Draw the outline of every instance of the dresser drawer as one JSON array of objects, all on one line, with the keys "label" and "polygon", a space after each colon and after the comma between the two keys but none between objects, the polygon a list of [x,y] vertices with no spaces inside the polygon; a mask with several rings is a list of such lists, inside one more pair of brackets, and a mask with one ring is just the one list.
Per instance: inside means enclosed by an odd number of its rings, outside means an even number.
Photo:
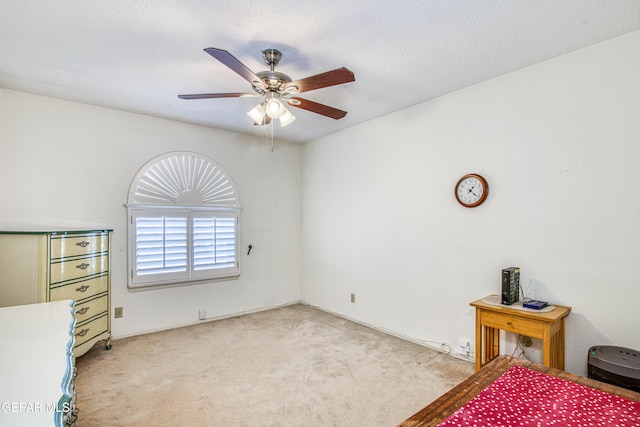
[{"label": "dresser drawer", "polygon": [[104,294],[104,296],[97,298],[92,299],[83,303],[75,304],[76,323],[80,323],[90,318],[103,313],[108,312],[108,296]]},{"label": "dresser drawer", "polygon": [[536,320],[518,317],[511,315],[492,312],[483,312],[482,315],[481,321],[483,325],[508,331],[518,334],[527,335],[536,338],[543,338],[544,334],[544,323]]},{"label": "dresser drawer", "polygon": [[67,299],[71,299],[75,301],[81,301],[108,290],[108,274],[106,274],[93,278],[89,280],[79,281],[50,289],[49,300],[52,301]]},{"label": "dresser drawer", "polygon": [[81,325],[77,325],[74,332],[75,336],[75,347],[76,347],[92,339],[108,330],[108,314],[105,315],[89,322]]},{"label": "dresser drawer", "polygon": [[102,234],[74,235],[53,235],[51,238],[51,259],[56,259],[94,253],[107,252],[109,248],[108,237],[108,233]]},{"label": "dresser drawer", "polygon": [[52,286],[58,283],[79,278],[81,277],[95,275],[95,274],[108,271],[109,265],[108,255],[95,255],[66,261],[52,262],[50,266],[50,282]]}]

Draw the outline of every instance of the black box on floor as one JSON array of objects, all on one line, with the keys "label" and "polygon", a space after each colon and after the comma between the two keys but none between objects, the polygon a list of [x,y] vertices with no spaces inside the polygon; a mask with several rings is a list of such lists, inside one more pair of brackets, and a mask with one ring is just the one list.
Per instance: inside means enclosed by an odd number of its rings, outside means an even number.
[{"label": "black box on floor", "polygon": [[502,270],[502,304],[506,305],[510,305],[514,303],[519,301],[520,273],[520,269],[517,267],[510,267]]},{"label": "black box on floor", "polygon": [[588,358],[588,377],[596,380],[614,385],[638,392],[640,392],[640,351],[621,347],[604,345],[606,346],[594,346],[589,349]]}]

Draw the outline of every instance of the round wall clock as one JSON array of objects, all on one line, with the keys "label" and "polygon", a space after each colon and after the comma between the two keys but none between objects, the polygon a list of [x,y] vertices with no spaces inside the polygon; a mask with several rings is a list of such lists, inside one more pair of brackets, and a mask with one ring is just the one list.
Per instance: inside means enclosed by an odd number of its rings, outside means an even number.
[{"label": "round wall clock", "polygon": [[458,202],[464,207],[471,208],[478,206],[486,200],[489,190],[487,181],[481,176],[477,174],[467,174],[458,181],[455,187],[455,196]]}]

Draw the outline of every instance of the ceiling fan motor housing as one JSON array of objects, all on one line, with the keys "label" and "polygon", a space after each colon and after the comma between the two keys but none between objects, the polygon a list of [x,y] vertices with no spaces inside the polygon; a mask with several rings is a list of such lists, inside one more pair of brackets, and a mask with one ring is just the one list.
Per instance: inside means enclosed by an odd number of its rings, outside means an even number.
[{"label": "ceiling fan motor housing", "polygon": [[257,72],[256,74],[266,85],[268,87],[268,91],[276,92],[280,90],[284,84],[293,81],[290,77],[282,73],[275,71],[263,71],[261,72]]},{"label": "ceiling fan motor housing", "polygon": [[[293,81],[291,78],[283,73],[278,72],[273,69],[277,66],[282,57],[281,52],[276,49],[267,49],[262,52],[266,64],[270,66],[270,70],[268,71],[257,72],[256,75],[264,82],[268,89],[267,92],[276,92],[284,95],[288,95],[297,92],[297,86],[292,86],[285,90],[284,85]],[[254,89],[260,94],[265,93],[264,88],[254,86]]]}]

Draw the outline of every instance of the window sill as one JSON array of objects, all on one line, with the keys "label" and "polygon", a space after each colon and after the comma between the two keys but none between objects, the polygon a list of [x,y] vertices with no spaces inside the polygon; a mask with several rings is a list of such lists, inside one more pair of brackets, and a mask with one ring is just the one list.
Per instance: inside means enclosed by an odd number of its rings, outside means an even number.
[{"label": "window sill", "polygon": [[226,281],[236,280],[240,277],[240,273],[224,277],[214,278],[201,279],[186,281],[175,281],[164,283],[147,284],[133,285],[129,283],[127,286],[130,292],[147,291],[157,289],[161,289],[194,285],[200,285],[210,283],[214,283]]}]

